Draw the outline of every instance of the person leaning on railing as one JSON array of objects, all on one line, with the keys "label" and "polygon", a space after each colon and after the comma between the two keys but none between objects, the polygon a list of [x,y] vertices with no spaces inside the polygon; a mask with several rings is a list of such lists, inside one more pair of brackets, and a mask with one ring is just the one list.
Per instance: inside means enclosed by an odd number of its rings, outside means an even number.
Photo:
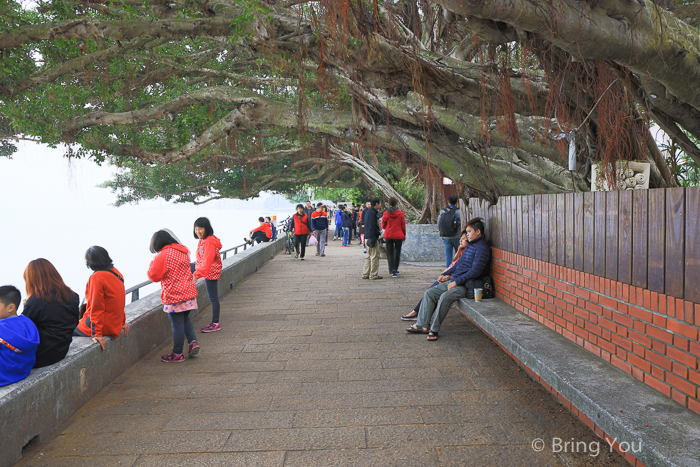
[{"label": "person leaning on railing", "polygon": [[114,267],[113,262],[108,253],[102,246],[92,246],[86,251],[85,258],[87,267],[94,271],[90,277],[86,286],[85,298],[86,302],[84,314],[73,332],[74,336],[90,337],[104,350],[106,346],[106,338],[116,339],[123,330],[125,337],[129,334],[130,329],[125,317],[125,294],[124,279],[121,273]]}]

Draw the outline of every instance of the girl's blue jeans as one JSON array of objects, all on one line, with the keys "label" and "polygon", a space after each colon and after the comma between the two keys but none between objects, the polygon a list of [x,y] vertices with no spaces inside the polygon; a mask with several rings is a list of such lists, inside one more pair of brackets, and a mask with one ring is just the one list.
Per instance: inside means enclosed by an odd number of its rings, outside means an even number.
[{"label": "girl's blue jeans", "polygon": [[187,338],[188,344],[196,340],[194,328],[189,316],[191,310],[175,313],[169,313],[168,316],[171,324],[173,335],[173,353],[178,354],[183,354],[184,338]]}]

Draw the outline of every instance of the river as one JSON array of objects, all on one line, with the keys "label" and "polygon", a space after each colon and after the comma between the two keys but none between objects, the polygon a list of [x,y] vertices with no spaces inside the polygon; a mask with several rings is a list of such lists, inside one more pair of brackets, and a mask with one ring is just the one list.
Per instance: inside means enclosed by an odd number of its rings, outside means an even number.
[{"label": "river", "polygon": [[[23,273],[29,261],[38,258],[45,258],[52,262],[68,286],[83,297],[87,280],[91,272],[85,265],[84,253],[92,245],[99,245],[107,249],[116,266],[124,275],[127,288],[147,279],[146,272],[153,256],[148,249],[152,233],[162,228],[170,228],[194,254],[197,242],[193,235],[193,221],[202,215],[209,218],[225,249],[241,244],[251,228],[259,226],[257,218],[261,216],[277,216],[279,221],[293,213],[293,205],[282,196],[265,193],[258,198],[247,200],[218,200],[195,206],[155,200],[114,207],[116,196],[111,190],[96,186],[112,178],[115,168],[106,164],[102,166],[88,160],[67,159],[63,157],[64,151],[30,142],[20,142],[12,159],[0,158],[0,285],[12,284],[20,289],[24,299],[26,294]],[[153,285],[142,291],[149,294],[159,286]]]}]

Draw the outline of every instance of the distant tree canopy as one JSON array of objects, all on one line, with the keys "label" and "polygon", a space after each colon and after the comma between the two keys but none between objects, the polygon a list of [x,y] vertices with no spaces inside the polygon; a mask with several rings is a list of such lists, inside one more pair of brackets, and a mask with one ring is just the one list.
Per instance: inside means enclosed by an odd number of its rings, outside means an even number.
[{"label": "distant tree canopy", "polygon": [[[652,187],[677,186],[681,181],[675,166],[680,159],[700,162],[700,95],[696,87],[700,73],[700,13],[696,4],[670,0],[441,0],[328,0],[316,1],[294,0],[62,0],[41,2],[32,10],[13,0],[0,4],[0,134],[5,137],[0,154],[12,154],[9,138],[23,136],[53,145],[67,144],[71,155],[111,161],[124,168],[112,183],[123,203],[156,196],[200,202],[213,197],[250,197],[265,189],[292,192],[304,185],[377,188],[383,195],[397,195],[405,208],[414,209],[381,168],[387,162],[410,176],[419,176],[425,187],[422,220],[434,218],[439,207],[442,176],[453,179],[462,195],[479,196],[495,201],[499,195],[584,191],[590,186],[590,166],[598,161],[635,160],[650,162]],[[659,150],[648,128],[653,121],[671,137],[678,160],[668,160]],[[568,171],[569,144],[576,150],[577,170]]]}]

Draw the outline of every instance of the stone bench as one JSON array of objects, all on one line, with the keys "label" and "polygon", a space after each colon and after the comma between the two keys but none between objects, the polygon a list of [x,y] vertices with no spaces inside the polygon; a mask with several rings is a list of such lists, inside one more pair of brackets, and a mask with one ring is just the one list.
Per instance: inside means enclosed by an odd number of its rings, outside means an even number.
[{"label": "stone bench", "polygon": [[[66,358],[56,364],[40,369],[34,369],[25,380],[0,388],[0,467],[10,467],[20,460],[23,447],[30,442],[39,441],[47,437],[89,400],[156,347],[172,337],[169,321],[163,314],[159,290],[139,300],[126,306],[126,317],[131,329],[129,337],[125,338],[123,334],[116,340],[108,340],[106,351],[102,350],[87,337],[74,337]],[[258,245],[223,260],[223,268],[219,284],[220,297],[231,290],[234,285],[255,271],[282,250],[284,241],[278,240],[271,243]],[[202,280],[197,286],[199,310],[204,310],[210,303]]]},{"label": "stone bench", "polygon": [[[628,444],[623,447],[638,450],[641,442],[641,452],[629,452],[646,466],[700,466],[700,416],[577,345],[549,328],[498,299],[492,299],[479,302],[463,299],[457,303],[461,312],[508,352],[547,387],[570,403],[574,411],[578,409],[579,417],[598,433]],[[601,449],[609,449],[608,443],[602,442]],[[551,440],[545,440],[547,446],[551,448]]]}]

